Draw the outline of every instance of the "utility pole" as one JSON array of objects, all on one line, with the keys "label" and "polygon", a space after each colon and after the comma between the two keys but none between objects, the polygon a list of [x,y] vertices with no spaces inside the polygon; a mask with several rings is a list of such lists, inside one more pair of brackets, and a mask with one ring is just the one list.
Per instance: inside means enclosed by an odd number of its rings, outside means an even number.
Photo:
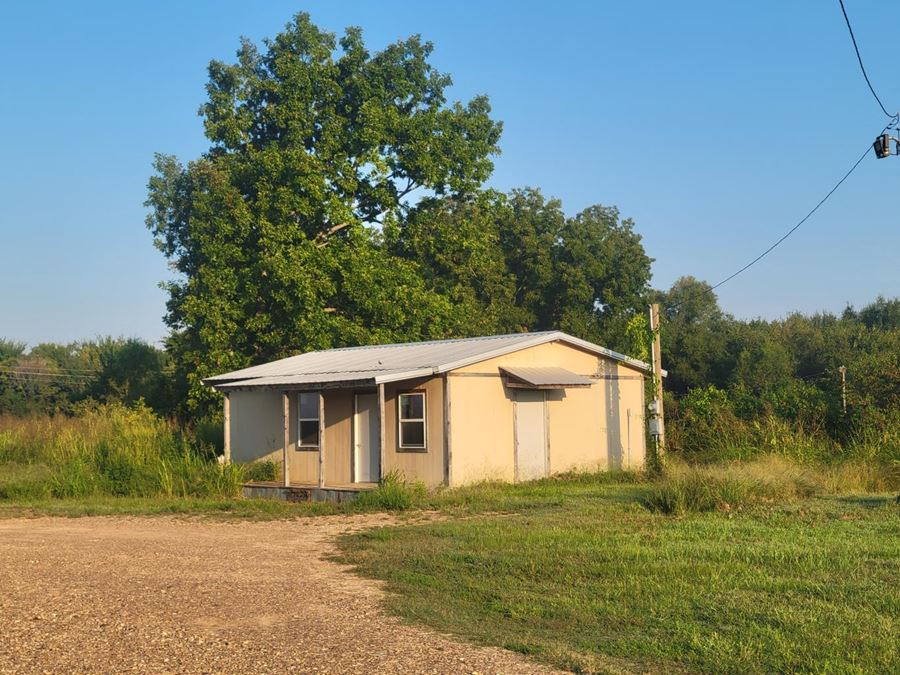
[{"label": "utility pole", "polygon": [[838,368],[841,375],[841,385],[842,401],[843,413],[846,417],[847,411],[846,386],[846,374],[847,368],[843,365]]},{"label": "utility pole", "polygon": [[665,447],[665,429],[664,418],[660,334],[660,312],[658,303],[652,303],[650,307],[650,327],[653,337],[651,352],[651,363],[654,392],[654,399],[649,405],[650,416],[649,429],[654,441],[657,463],[661,462]]}]

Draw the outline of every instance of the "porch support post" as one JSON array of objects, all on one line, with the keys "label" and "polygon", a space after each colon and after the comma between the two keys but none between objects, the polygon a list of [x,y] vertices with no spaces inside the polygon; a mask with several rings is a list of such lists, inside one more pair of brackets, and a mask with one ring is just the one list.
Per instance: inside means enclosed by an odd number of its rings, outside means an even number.
[{"label": "porch support post", "polygon": [[380,452],[379,475],[379,483],[384,476],[385,470],[386,440],[385,400],[385,394],[384,383],[378,385],[379,426],[379,440]]},{"label": "porch support post", "polygon": [[223,410],[224,414],[224,444],[223,448],[224,458],[224,462],[227,464],[231,462],[231,450],[230,407],[230,394],[225,391],[224,396]]},{"label": "porch support post", "polygon": [[319,461],[318,472],[318,486],[322,489],[325,485],[325,416],[324,396],[321,391],[318,398],[319,404],[319,440],[318,457]]},{"label": "porch support post", "polygon": [[452,459],[451,436],[451,426],[450,421],[451,417],[450,380],[450,376],[448,372],[443,375],[443,395],[444,437],[444,459],[445,463],[444,472],[444,482],[449,488],[452,484]]},{"label": "porch support post", "polygon": [[290,413],[290,398],[288,392],[284,391],[282,395],[283,411],[283,471],[284,487],[290,487],[289,464],[289,453],[290,431],[289,425]]}]

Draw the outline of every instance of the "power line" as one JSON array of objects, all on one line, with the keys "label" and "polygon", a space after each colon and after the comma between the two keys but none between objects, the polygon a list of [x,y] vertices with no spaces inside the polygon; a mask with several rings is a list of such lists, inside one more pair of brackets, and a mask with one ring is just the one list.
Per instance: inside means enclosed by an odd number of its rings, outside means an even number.
[{"label": "power line", "polygon": [[856,169],[870,152],[871,148],[867,144],[866,149],[853,165],[825,196],[796,224],[767,249],[746,265],[710,288],[711,291],[723,285],[748,269],[754,265],[765,257],[789,237],[807,221],[837,190]]},{"label": "power line", "polygon": [[18,376],[39,377],[53,379],[65,378],[68,379],[92,380],[96,377],[85,375],[76,375],[63,373],[42,371],[33,371],[8,368],[0,368],[0,375]]},{"label": "power line", "polygon": [[[850,176],[862,162],[871,150],[871,146],[867,145],[865,150],[852,166],[821,200],[799,221],[779,239],[754,259],[705,291],[711,293],[744,272],[763,259],[802,226],[838,189]],[[676,304],[667,306],[667,310],[674,310],[690,300],[686,299]],[[882,132],[891,126],[889,124]]]},{"label": "power line", "polygon": [[[852,166],[822,199],[803,218],[767,249],[743,267],[708,289],[711,292],[738,276],[764,258],[788,238],[814,214],[850,176],[862,162],[871,149],[868,144],[865,150]],[[856,39],[843,0],[839,0],[840,5],[853,45],[863,76],[873,96],[876,100],[884,113],[891,120],[880,133],[884,133],[900,120],[900,113],[893,114],[889,113],[876,92],[869,78],[862,60]],[[686,300],[669,307],[669,309],[675,309],[685,302]]]},{"label": "power line", "polygon": [[21,365],[17,366],[0,366],[0,372],[14,372],[37,373],[89,378],[95,377],[101,374],[99,371],[84,371],[86,372],[69,371],[62,369],[42,370],[38,367],[33,365]]},{"label": "power line", "polygon": [[23,357],[19,360],[13,359],[4,363],[0,363],[0,369],[19,368],[29,370],[36,370],[43,364],[52,364],[53,372],[94,375],[101,373],[101,369],[77,368],[61,366],[52,361],[46,360],[41,358],[35,359],[28,357]]},{"label": "power line", "polygon": [[840,5],[854,48],[859,64],[861,70],[865,80],[873,96],[886,116],[893,119],[897,119],[900,113],[890,114],[876,92],[870,80],[865,68],[854,33],[853,29],[846,10],[843,0],[839,0]]}]

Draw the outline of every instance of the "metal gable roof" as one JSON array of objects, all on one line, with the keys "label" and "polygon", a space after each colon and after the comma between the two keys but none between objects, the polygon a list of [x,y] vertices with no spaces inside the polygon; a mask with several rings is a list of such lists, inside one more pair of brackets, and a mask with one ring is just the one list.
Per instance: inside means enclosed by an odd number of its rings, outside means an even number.
[{"label": "metal gable roof", "polygon": [[340,348],[307,353],[203,379],[206,385],[223,388],[234,386],[269,386],[367,380],[378,383],[428,376],[441,373],[522,349],[554,341],[558,341],[599,355],[603,355],[629,366],[645,371],[650,369],[647,364],[558,331],[538,332],[422,342]]}]

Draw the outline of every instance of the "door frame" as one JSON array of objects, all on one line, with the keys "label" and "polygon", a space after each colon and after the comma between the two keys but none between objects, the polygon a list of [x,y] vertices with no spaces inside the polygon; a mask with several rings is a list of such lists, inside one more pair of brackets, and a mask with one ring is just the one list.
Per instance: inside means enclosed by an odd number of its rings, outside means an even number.
[{"label": "door frame", "polygon": [[[359,479],[359,447],[358,443],[359,437],[358,423],[359,411],[358,400],[360,396],[372,396],[375,398],[376,406],[373,411],[376,424],[380,425],[380,413],[378,410],[378,396],[377,392],[362,391],[353,393],[353,415],[351,427],[351,450],[352,454],[351,469],[351,483],[356,483],[361,482]],[[381,448],[374,454],[379,464],[378,474],[381,474]]]},{"label": "door frame", "polygon": [[514,482],[520,482],[519,471],[519,467],[518,408],[518,396],[520,391],[537,391],[542,394],[543,412],[544,446],[544,479],[550,475],[550,438],[549,415],[548,399],[546,390],[522,389],[514,389],[513,402],[513,419],[514,461]]}]

